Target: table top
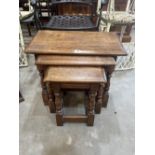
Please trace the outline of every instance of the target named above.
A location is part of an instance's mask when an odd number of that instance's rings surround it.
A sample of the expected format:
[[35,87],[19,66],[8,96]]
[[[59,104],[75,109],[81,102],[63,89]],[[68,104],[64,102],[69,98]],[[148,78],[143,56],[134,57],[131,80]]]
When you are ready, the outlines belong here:
[[67,55],[61,56],[63,55],[38,55],[35,63],[38,65],[50,65],[54,66],[59,65],[66,66],[70,65],[68,66],[108,66],[106,65],[111,66],[112,64],[112,66],[116,65],[116,60],[115,62],[114,58],[110,57],[96,56],[81,56],[75,55],[77,56],[72,55],[74,56]]
[[45,82],[51,82],[72,83],[104,83],[106,82],[105,73],[104,69],[101,67],[70,67],[60,66],[62,67],[56,66],[51,66],[53,67],[48,67],[45,72],[44,81]]
[[101,32],[73,31],[57,31],[41,30],[43,31],[38,31],[37,33],[28,46],[25,50],[26,53],[33,54],[55,54],[60,55],[58,54],[69,55],[92,55],[113,56],[123,56],[127,55],[127,54],[123,48],[116,33],[114,32]]

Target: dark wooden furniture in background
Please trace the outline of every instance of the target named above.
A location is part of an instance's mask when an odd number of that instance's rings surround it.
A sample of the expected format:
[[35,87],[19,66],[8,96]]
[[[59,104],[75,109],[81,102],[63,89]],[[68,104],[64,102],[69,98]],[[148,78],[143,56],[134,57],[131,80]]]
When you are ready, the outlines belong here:
[[[75,1],[69,0],[50,0],[52,1],[47,1],[48,13],[49,17],[49,21],[46,23],[41,23],[40,18],[40,9],[38,9],[38,4],[41,1],[35,1],[37,2],[33,4],[36,20],[40,29],[61,30],[97,30],[99,22],[99,18],[97,16],[96,12],[96,8],[94,8],[94,2],[91,0],[73,0]],[[77,14],[61,14],[55,9],[57,8],[63,4],[67,4],[65,5],[71,4],[75,6],[74,8],[78,7],[78,5],[86,7],[90,7],[90,13],[89,15]],[[69,10],[68,10],[69,12],[71,11]]]
[[[83,6],[79,4],[79,5],[75,7],[75,5],[70,4],[64,5],[66,4],[62,4],[62,5],[58,7],[58,13],[59,15],[63,15],[67,14],[72,15],[73,13],[73,15],[81,13],[79,14],[84,15],[89,15],[90,13],[91,12],[89,7],[83,7]],[[128,0],[115,0],[115,10],[118,11],[125,11],[127,3]],[[132,25],[128,25],[130,26],[127,26],[126,32],[123,39],[123,42],[127,42],[131,40],[131,37],[129,35],[131,31]],[[104,3],[102,3],[102,10],[106,11],[107,10],[108,2],[110,0],[104,0]],[[116,26],[112,26],[111,31],[116,32],[120,32],[120,28],[121,29],[119,25],[114,25]],[[96,5],[97,0],[93,0],[94,8],[96,9],[97,6]]]
[[[49,31],[46,30],[42,31],[38,31],[37,35],[35,36],[25,51],[29,54],[35,54],[35,56],[38,63],[39,59],[39,55],[45,56],[50,55],[49,59],[51,59],[51,57],[61,56],[74,56],[73,60],[77,59],[76,61],[80,58],[76,57],[75,59],[75,56],[80,56],[82,61],[83,60],[82,56],[89,56],[86,60],[94,59],[94,61],[96,60],[97,56],[100,57],[100,60],[107,57],[111,57],[116,60],[118,55],[119,56],[126,56],[127,54],[124,50],[122,46],[116,33],[111,33],[113,32],[108,33],[104,32],[103,33],[97,32],[90,32],[62,31]],[[109,65],[108,64],[104,66],[107,79],[107,83],[105,87],[106,93],[105,91],[103,106],[106,107],[107,105],[109,95],[108,92],[110,84],[110,79],[115,66],[113,65]],[[41,77],[41,80],[43,99],[46,106],[48,103],[48,95],[46,86],[43,82],[44,74],[44,66],[48,66],[46,65],[38,65],[38,69],[40,73]],[[58,61],[59,63],[60,61],[60,57],[57,57]],[[65,57],[63,58],[65,62],[67,58]],[[93,66],[97,65],[92,63],[91,66]],[[38,55],[38,60],[37,58]],[[53,63],[54,65],[54,60]],[[107,61],[108,62],[108,58]]]
[[[51,12],[52,10],[52,15],[83,15],[89,15],[91,14],[91,10],[90,6],[82,4],[86,2],[85,1],[89,2],[88,1],[93,3],[94,9],[96,9],[97,5],[97,0],[84,0],[79,3],[80,1],[78,0],[72,0],[74,1],[68,0],[50,0],[31,0],[32,2],[37,4],[37,9],[41,18],[48,17],[46,16],[45,15],[46,12],[47,16],[49,11]],[[19,6],[25,8],[23,9],[28,9],[28,0],[20,0]],[[49,6],[52,4],[50,3],[57,4],[55,3],[60,4],[62,5],[55,5],[50,11]],[[74,3],[77,3],[75,6]]]
[[29,9],[28,4],[28,0],[19,0],[19,7],[23,9],[24,11],[28,11]]
[[[65,24],[69,23],[69,21],[72,20],[74,24],[75,23],[79,22],[80,23],[84,20],[82,19],[74,19],[71,17],[70,20],[65,20],[62,16],[66,15],[71,16],[77,16],[79,15],[86,16],[90,16],[91,14],[91,7],[79,3],[78,5],[76,2],[76,5],[72,3],[68,3],[70,2],[67,0],[66,1],[68,2],[64,4],[65,0],[54,0],[53,3],[57,3],[61,3],[61,5],[56,5],[54,4],[52,8],[50,9],[51,3],[52,5],[52,0],[31,0],[33,5],[36,4],[37,7],[36,8],[38,12],[38,15],[35,17],[40,20],[37,20],[38,26],[41,30],[45,25],[46,28],[46,25],[48,30],[50,25],[51,28],[51,22],[48,23],[48,22],[52,15],[53,16],[57,15],[61,16],[61,19],[57,20],[57,21],[58,22],[53,21],[54,24],[52,29],[56,29],[54,27],[65,30],[64,28]],[[118,11],[125,11],[127,3],[127,0],[115,0],[115,10]],[[122,40],[122,42],[129,42],[131,41],[131,37],[130,35],[133,24],[127,26],[126,31]],[[22,6],[24,10],[28,10],[28,1],[26,0],[21,0],[19,1],[19,5],[21,8]],[[121,29],[120,25],[116,25],[111,27],[110,31],[119,33]],[[92,1],[92,2],[94,9],[94,14],[96,11],[97,0],[85,0],[88,1]],[[102,4],[102,10],[107,10],[108,0],[105,0],[106,3]],[[95,17],[93,17],[93,26],[96,22],[96,26],[98,27],[98,19]],[[87,20],[87,23],[90,23],[90,27],[92,27],[92,22],[88,22],[91,20]],[[61,22],[62,25],[63,23],[63,26],[59,27]],[[45,16],[44,14],[46,13],[47,15]],[[54,17],[52,18],[55,20],[54,18]],[[29,24],[28,27],[30,27]],[[70,29],[69,26],[68,29]],[[60,23],[58,24],[55,23]]]
[[[38,10],[39,15],[43,20],[44,17],[49,16],[49,3],[52,1],[50,0],[34,0],[36,1],[32,1],[34,2],[32,3],[36,5],[36,9]],[[46,16],[45,15],[46,13]]]
[[[106,81],[104,70],[102,67],[68,67],[64,66],[62,67],[58,66],[54,67],[48,67],[45,71],[44,82],[48,82],[49,88],[51,88],[54,93],[55,100],[56,114],[56,121],[58,126],[62,126],[64,122],[69,121],[87,122],[88,127],[89,126],[93,126],[94,122],[94,112],[95,108],[98,109],[96,110],[101,109],[102,99],[102,95],[98,95],[96,103],[95,103],[97,92],[101,84],[103,88],[104,88]],[[83,90],[88,92],[88,96],[89,100],[86,104],[86,114],[84,115],[64,115],[63,112],[63,102],[62,91],[67,89],[76,90]],[[51,98],[52,93],[49,89],[48,93],[50,100],[49,104],[51,108],[52,105],[53,106],[54,99]]]

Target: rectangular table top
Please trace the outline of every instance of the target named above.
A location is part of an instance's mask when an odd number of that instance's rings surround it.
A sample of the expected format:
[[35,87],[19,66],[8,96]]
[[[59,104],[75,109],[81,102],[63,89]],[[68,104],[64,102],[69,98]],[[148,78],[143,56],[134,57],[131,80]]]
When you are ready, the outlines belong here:
[[44,81],[45,82],[52,82],[69,83],[106,83],[105,71],[104,70],[102,67],[75,67],[55,66],[51,66],[53,67],[48,67],[45,72]]
[[127,55],[127,54],[123,48],[116,33],[112,32],[97,32],[77,31],[59,31],[41,30],[43,31],[38,31],[37,33],[28,46],[25,51],[26,53],[33,54],[57,54],[57,55],[61,54],[66,55],[92,55],[113,56],[123,56]]
[[111,57],[95,56],[79,56],[75,55],[77,56],[71,55],[73,56],[67,55],[38,55],[35,63],[38,65],[46,65],[59,66],[57,65],[65,66],[69,66],[67,65],[72,66],[112,66],[116,65],[116,63],[115,59]]

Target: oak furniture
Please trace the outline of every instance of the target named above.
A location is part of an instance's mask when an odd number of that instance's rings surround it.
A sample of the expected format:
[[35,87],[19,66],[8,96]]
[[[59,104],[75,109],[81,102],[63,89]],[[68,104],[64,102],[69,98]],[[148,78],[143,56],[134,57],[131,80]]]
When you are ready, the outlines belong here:
[[127,54],[124,49],[118,38],[117,34],[114,32],[106,32],[100,33],[100,32],[72,31],[57,31],[43,30],[39,30],[32,40],[29,45],[26,49],[25,52],[29,54],[37,54],[63,55],[81,55],[98,56],[110,56],[115,58],[118,56],[126,56]]
[[[53,67],[48,67],[45,71],[44,82],[48,83],[48,95],[50,100],[49,105],[52,109],[53,103],[55,100],[56,116],[56,121],[58,126],[62,126],[64,122],[69,121],[87,122],[88,127],[89,126],[93,126],[94,122],[94,109],[101,109],[102,99],[102,94],[98,93],[98,95],[97,95],[97,91],[101,88],[98,87],[104,88],[106,81],[104,69],[101,67],[79,67],[55,66],[51,66]],[[68,115],[64,115],[63,112],[63,103],[62,90],[67,90],[65,89],[78,90],[84,90],[88,92],[88,96],[89,100],[86,104],[86,115],[73,115],[75,116]],[[52,97],[52,93],[50,89],[54,92],[54,97]],[[97,96],[97,100],[95,105],[96,94]]]
[[[43,81],[44,77],[44,70],[49,66],[59,66],[57,65],[64,66],[100,66],[105,69],[106,79],[107,77],[107,82],[105,86],[105,91],[103,95],[103,101],[102,106],[105,107],[107,106],[109,95],[110,79],[115,67],[117,56],[125,56],[128,54],[124,50],[122,46],[116,33],[112,32],[107,33],[105,32],[102,33],[98,32],[94,32],[60,31],[51,31],[45,30],[43,31],[39,31],[33,39],[28,46],[25,51],[28,54],[33,54],[35,55],[37,67],[41,77],[42,94],[43,100],[45,105],[48,105],[49,99],[46,85]],[[55,112],[53,109],[51,112]]]
[[[37,66],[39,71],[42,72],[49,66],[67,66],[84,67],[94,67],[113,68],[116,64],[116,63],[114,59],[115,58],[109,57],[91,56],[81,56],[75,55],[77,56],[63,55],[38,55],[35,62]],[[105,108],[106,99],[103,95],[102,104]],[[50,112],[55,112],[55,110],[54,108],[50,108]],[[100,109],[99,109],[95,111],[97,112],[95,113],[100,113]],[[102,89],[101,87],[101,91],[103,91]],[[41,84],[45,85],[44,83]],[[54,106],[55,105],[51,106],[54,107]],[[43,80],[43,75],[42,78]],[[46,92],[48,91],[44,91]],[[44,93],[46,94],[48,93]]]
[[48,65],[55,66],[59,66],[57,65],[64,66],[115,66],[116,64],[115,60],[113,59],[115,58],[109,57],[92,56],[81,56],[77,55],[75,56],[65,55],[61,56],[63,55],[38,55],[36,59],[35,64],[39,66],[40,65],[45,67],[46,66],[50,66]]

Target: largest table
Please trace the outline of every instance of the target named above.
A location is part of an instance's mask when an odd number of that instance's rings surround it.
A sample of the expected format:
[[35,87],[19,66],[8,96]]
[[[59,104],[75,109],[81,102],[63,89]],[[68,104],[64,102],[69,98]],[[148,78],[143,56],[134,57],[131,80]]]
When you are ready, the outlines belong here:
[[[127,54],[124,50],[121,43],[120,44],[119,38],[116,33],[112,32],[91,32],[83,31],[85,32],[73,31],[55,31],[41,30],[43,31],[38,31],[37,33],[28,46],[25,51],[28,54],[35,54],[36,59],[40,55],[61,56],[68,56],[66,55],[73,56],[86,56],[91,57],[95,59],[97,57],[95,56],[102,57],[112,57],[116,60],[118,55],[119,56],[126,56]],[[114,66],[108,65],[107,65],[103,68],[105,68],[107,78],[107,82],[105,90],[105,91],[103,104],[106,108],[108,100],[109,96],[108,92],[110,84],[110,81],[111,75],[114,70]],[[43,83],[44,71],[44,65],[38,65],[38,69],[40,73],[41,77],[41,83],[43,91],[42,92],[43,99],[45,104],[47,104],[48,100],[46,85]]]

